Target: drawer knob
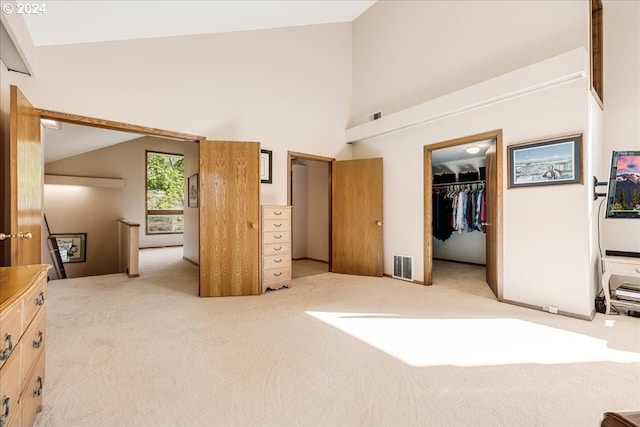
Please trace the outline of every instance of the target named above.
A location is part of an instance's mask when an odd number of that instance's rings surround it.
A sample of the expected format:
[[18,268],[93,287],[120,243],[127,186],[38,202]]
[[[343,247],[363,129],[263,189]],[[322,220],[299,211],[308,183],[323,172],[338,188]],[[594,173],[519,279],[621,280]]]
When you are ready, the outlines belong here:
[[13,345],[11,336],[8,332],[5,336],[5,342],[8,342],[8,347],[1,353],[0,354],[0,361],[3,361],[7,359],[10,355],[13,349]]
[[274,238],[276,239],[280,239],[284,236],[280,235],[274,235]]
[[34,301],[35,305],[41,306],[44,304],[45,300],[44,292],[42,290],[39,294],[38,298],[35,298]]
[[38,384],[38,388],[34,390],[33,389],[32,396],[35,397],[40,396],[42,393],[43,383],[43,379],[39,375],[36,381]]
[[41,331],[38,332],[39,339],[38,341],[34,340],[33,341],[33,347],[36,349],[40,348],[43,342],[43,332]]
[[282,211],[274,211],[274,215],[279,216],[282,214]]
[[274,223],[274,227],[279,228],[282,226],[282,223]]
[[8,419],[10,409],[9,406],[10,398],[5,396],[2,400],[2,405],[4,408],[2,416],[0,418],[0,427],[4,426],[6,422]]
[[276,277],[278,277],[282,275],[282,272],[277,272],[279,273],[274,273],[272,274]]
[[281,263],[282,261],[282,259],[278,259],[273,261],[275,263]]
[[282,247],[278,247],[276,248],[272,248],[276,251],[278,251],[282,250]]

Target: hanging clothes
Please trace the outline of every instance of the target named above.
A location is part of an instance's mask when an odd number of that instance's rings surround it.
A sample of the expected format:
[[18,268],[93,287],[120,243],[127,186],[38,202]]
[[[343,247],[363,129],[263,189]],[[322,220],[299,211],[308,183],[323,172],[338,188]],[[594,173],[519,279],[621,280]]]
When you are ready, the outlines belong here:
[[432,225],[434,238],[445,242],[454,231],[460,233],[467,232],[480,231],[486,233],[486,226],[482,224],[486,223],[486,202],[484,181],[480,183],[453,184],[442,187],[434,187],[432,200],[433,216]]

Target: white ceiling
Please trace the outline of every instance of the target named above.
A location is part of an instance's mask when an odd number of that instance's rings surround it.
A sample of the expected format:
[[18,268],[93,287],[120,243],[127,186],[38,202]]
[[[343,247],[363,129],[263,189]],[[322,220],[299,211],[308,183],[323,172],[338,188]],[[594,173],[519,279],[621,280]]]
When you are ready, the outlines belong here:
[[239,31],[344,22],[351,22],[374,4],[376,0],[358,0],[354,1],[340,0],[243,0],[239,1],[211,0],[193,0],[81,1],[52,1],[41,3],[46,5],[46,13],[23,15],[27,27],[36,46],[98,42]]
[[[203,34],[276,28],[329,23],[351,22],[374,4],[376,0],[286,0],[282,1],[260,0],[225,1],[221,0],[181,0],[103,1],[60,1],[43,2],[46,8],[45,13],[22,15],[35,46],[47,46]],[[63,123],[61,130],[43,129],[45,162],[50,162],[137,138],[141,135]]]

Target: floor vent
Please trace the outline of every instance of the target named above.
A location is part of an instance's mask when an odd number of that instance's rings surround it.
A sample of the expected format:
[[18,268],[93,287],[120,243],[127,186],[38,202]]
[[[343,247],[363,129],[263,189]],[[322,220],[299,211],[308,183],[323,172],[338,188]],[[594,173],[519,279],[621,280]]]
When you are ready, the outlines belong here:
[[394,266],[393,273],[392,277],[404,280],[413,281],[413,257],[409,256],[397,255],[393,254]]

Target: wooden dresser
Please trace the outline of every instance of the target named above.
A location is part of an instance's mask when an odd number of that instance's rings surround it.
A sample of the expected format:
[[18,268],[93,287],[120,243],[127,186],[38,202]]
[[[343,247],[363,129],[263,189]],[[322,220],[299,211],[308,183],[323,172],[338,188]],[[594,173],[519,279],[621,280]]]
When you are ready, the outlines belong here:
[[292,252],[291,229],[291,206],[262,206],[262,207],[262,291],[263,293],[270,289],[274,290],[283,287],[291,287],[292,267],[291,256]]
[[14,267],[0,267],[0,427],[29,426],[33,425],[36,415],[41,409],[42,398],[41,394],[45,376],[45,306],[47,287],[47,271],[50,265],[31,265]]

